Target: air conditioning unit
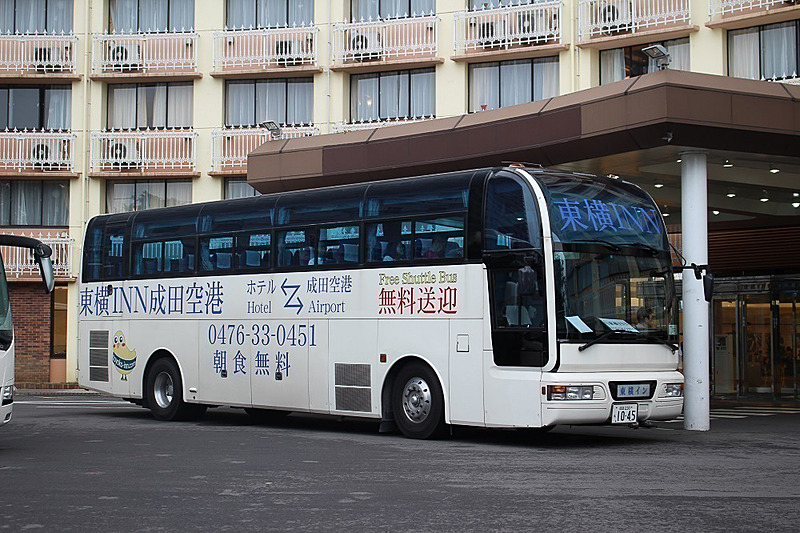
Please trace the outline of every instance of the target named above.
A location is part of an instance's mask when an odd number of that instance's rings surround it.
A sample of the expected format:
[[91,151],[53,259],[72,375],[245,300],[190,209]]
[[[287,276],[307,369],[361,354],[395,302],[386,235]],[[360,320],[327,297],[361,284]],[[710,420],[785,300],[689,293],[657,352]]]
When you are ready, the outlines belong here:
[[139,46],[133,43],[115,43],[111,42],[108,46],[107,64],[110,65],[113,70],[124,71],[140,69],[142,65]]
[[275,55],[278,64],[284,66],[300,65],[303,61],[303,50],[301,42],[289,40],[280,40],[276,42]]
[[529,42],[549,37],[557,33],[558,23],[558,15],[557,11],[543,10],[522,11],[517,13],[516,18],[516,34],[522,42]]
[[136,140],[132,139],[117,139],[107,141],[105,157],[106,164],[113,168],[122,169],[127,169],[139,167],[139,152]]
[[62,170],[68,167],[69,161],[69,157],[67,141],[57,141],[49,143],[40,142],[33,145],[31,149],[30,157],[34,168],[45,170]]
[[478,43],[485,48],[489,48],[501,45],[505,42],[505,27],[501,21],[492,21],[488,22],[478,22],[476,29]]
[[598,24],[602,31],[606,33],[615,33],[631,30],[633,25],[631,4],[629,0],[602,0],[596,3],[596,13]]
[[382,49],[380,35],[375,33],[352,33],[350,36],[350,41],[353,59],[357,61],[369,61],[382,59]]
[[53,47],[38,47],[33,49],[32,63],[36,72],[50,72],[62,70],[64,65],[64,54],[61,48],[57,46]]

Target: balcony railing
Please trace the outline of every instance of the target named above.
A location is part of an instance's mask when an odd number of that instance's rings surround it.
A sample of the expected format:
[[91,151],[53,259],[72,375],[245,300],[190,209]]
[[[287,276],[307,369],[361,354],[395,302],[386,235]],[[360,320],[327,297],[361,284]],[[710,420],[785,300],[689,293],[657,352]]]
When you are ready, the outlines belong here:
[[314,67],[317,63],[318,27],[294,27],[225,31],[215,33],[213,39],[213,51],[214,71],[219,74],[230,72],[309,65]]
[[93,35],[92,66],[94,74],[131,73],[140,73],[145,74],[158,73],[191,74],[198,72],[197,55],[198,34],[191,32],[171,33],[99,34]]
[[546,43],[559,43],[561,39],[561,18],[562,4],[560,0],[519,6],[485,9],[455,13],[454,19],[455,31],[454,54],[472,53],[486,50],[507,49]]
[[678,26],[688,24],[690,20],[690,0],[579,0],[579,39],[585,41],[590,39],[620,34],[633,34],[661,27]]
[[[0,233],[11,235],[17,235],[37,238],[51,247],[52,251],[51,259],[55,277],[60,278],[72,278],[72,264],[73,241],[66,232],[30,231],[0,229]],[[10,246],[0,246],[0,253],[3,259],[6,274],[8,278],[26,278],[39,279],[39,268],[34,259],[30,250],[25,248]]]
[[437,57],[438,19],[435,15],[388,20],[364,21],[348,23],[337,23],[333,25],[334,43],[333,48],[334,62],[340,64],[344,63],[430,56]]
[[92,172],[133,171],[145,172],[152,171],[171,171],[194,172],[196,168],[196,132],[192,129],[169,129],[165,130],[132,130],[93,132],[91,136],[91,168]]
[[[212,167],[216,172],[235,171],[246,171],[247,155],[266,142],[275,139],[266,128],[256,127],[236,127],[212,131]],[[291,125],[281,127],[281,132],[278,139],[288,139],[315,135],[319,133],[316,127],[308,125]]]
[[434,119],[434,115],[429,117],[407,118],[398,118],[375,121],[359,121],[347,123],[332,124],[332,133],[339,133],[353,131],[367,130],[397,125],[413,123]]
[[0,72],[33,73],[45,74],[58,73],[65,73],[74,74],[76,69],[75,58],[75,49],[77,42],[77,37],[73,35],[35,34],[9,34],[0,36]]
[[732,15],[755,14],[759,12],[766,12],[773,8],[790,7],[795,5],[795,0],[709,0],[709,21]]
[[5,130],[0,132],[0,169],[7,171],[55,171],[72,172],[74,167],[74,151],[73,147],[75,135],[69,132],[53,132]]

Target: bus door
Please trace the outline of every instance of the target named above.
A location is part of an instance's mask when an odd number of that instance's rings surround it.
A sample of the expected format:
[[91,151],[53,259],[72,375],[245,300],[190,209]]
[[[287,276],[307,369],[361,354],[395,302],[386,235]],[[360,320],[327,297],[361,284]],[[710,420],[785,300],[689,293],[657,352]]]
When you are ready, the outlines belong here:
[[541,369],[548,361],[543,250],[540,219],[534,196],[529,184],[517,176],[509,173],[501,173],[489,179],[485,205],[484,252],[483,259],[487,269],[489,296],[489,321],[491,343],[485,345],[484,364],[486,425],[510,425],[539,426],[541,420],[539,383],[541,379]]

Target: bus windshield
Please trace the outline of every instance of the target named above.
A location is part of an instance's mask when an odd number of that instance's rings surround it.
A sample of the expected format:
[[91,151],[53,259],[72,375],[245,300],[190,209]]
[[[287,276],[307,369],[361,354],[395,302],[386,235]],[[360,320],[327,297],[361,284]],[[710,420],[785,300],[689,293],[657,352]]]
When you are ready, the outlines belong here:
[[558,338],[574,340],[587,340],[603,334],[639,340],[644,336],[663,340],[676,338],[677,333],[677,315],[674,303],[674,289],[666,231],[660,214],[650,197],[640,189],[621,180],[596,178],[583,180],[574,177],[538,176],[547,197],[554,242],[554,260],[558,315]]
[[13,339],[13,325],[8,290],[3,261],[0,255],[0,350],[7,350],[10,346]]

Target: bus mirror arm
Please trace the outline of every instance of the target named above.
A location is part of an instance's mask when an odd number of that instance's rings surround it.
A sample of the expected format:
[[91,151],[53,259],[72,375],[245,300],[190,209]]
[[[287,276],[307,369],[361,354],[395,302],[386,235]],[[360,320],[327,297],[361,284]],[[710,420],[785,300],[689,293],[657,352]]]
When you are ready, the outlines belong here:
[[690,263],[692,264],[673,267],[675,271],[682,272],[691,269],[694,273],[696,280],[703,280],[704,297],[707,302],[711,302],[713,297],[714,281],[714,276],[710,271],[708,265],[698,265],[694,263]]

